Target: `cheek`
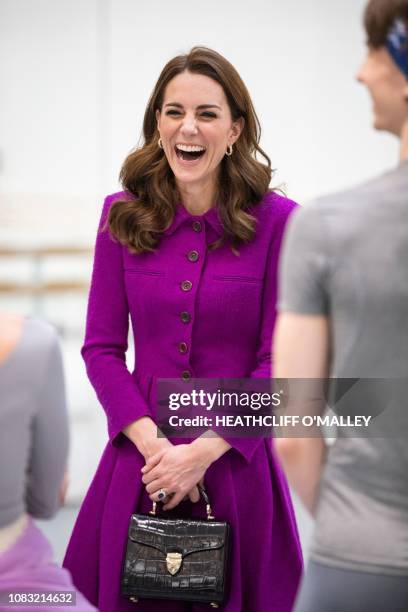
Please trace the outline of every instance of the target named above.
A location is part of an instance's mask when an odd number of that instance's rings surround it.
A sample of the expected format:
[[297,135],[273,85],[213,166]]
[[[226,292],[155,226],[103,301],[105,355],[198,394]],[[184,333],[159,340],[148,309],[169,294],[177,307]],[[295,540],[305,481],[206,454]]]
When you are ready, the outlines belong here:
[[378,83],[377,81],[373,81],[370,87],[369,87],[373,100],[379,104],[383,104],[387,99],[387,92],[385,86],[384,88],[384,83]]
[[225,154],[228,145],[227,144],[228,140],[226,135],[222,135],[218,134],[214,139],[211,144],[212,144],[212,153],[211,158],[218,164],[222,160]]
[[168,137],[173,135],[176,130],[177,130],[178,126],[178,122],[174,120],[175,119],[169,117],[163,116],[161,120],[159,125],[161,134]]
[[395,92],[395,88],[392,83],[389,81],[381,84],[383,85],[381,87],[380,84],[377,88],[378,95],[381,100],[386,106],[386,108],[393,109],[397,108]]
[[223,158],[225,154],[226,149],[226,145],[224,145],[224,143],[217,142],[217,143],[213,148],[211,155],[209,159],[209,163],[211,167],[215,167],[219,165]]
[[169,136],[172,133],[171,124],[168,124],[170,123],[164,121],[164,122],[161,123],[160,130],[161,134],[165,136]]
[[228,140],[229,135],[229,131],[226,126],[222,125],[218,125],[217,127],[208,125],[206,130],[202,130],[203,135],[210,144],[216,148],[221,148],[225,146]]

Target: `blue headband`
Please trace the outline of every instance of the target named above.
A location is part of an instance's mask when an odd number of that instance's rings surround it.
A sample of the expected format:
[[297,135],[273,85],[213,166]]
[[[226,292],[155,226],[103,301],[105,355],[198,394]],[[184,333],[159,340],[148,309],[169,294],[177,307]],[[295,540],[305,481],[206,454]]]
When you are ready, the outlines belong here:
[[396,19],[388,32],[386,43],[386,47],[391,56],[398,67],[408,79],[408,28],[406,23],[401,19]]

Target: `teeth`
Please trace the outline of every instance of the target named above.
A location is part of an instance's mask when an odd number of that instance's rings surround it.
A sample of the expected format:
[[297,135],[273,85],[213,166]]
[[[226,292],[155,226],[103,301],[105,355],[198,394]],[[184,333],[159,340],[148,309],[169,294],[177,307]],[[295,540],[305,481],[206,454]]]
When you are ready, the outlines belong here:
[[191,145],[177,144],[176,147],[178,150],[186,152],[197,152],[204,151],[205,147],[198,145]]

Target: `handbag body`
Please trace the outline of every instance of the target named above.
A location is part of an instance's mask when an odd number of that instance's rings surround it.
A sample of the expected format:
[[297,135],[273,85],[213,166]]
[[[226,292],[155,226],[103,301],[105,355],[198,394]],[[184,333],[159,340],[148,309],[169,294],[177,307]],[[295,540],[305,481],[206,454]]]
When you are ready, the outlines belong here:
[[174,600],[208,603],[214,608],[225,601],[227,586],[227,572],[230,542],[230,525],[226,522],[215,521],[212,515],[208,497],[204,489],[199,486],[200,492],[206,502],[207,518],[202,520],[190,519],[164,518],[156,515],[156,503],[150,515],[133,514],[130,519],[126,552],[123,567],[121,587],[122,594],[135,602],[140,598]]

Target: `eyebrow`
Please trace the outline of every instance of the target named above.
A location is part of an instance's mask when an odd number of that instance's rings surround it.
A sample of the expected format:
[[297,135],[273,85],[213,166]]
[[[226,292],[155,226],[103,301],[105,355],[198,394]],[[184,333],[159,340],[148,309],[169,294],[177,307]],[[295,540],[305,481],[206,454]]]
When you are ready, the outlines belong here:
[[[203,104],[196,107],[196,108],[200,110],[205,109],[212,108],[216,108],[220,110],[221,110],[221,107],[215,104]],[[183,108],[183,105],[179,103],[175,102],[173,102],[165,104],[165,107],[172,106],[180,108]]]

